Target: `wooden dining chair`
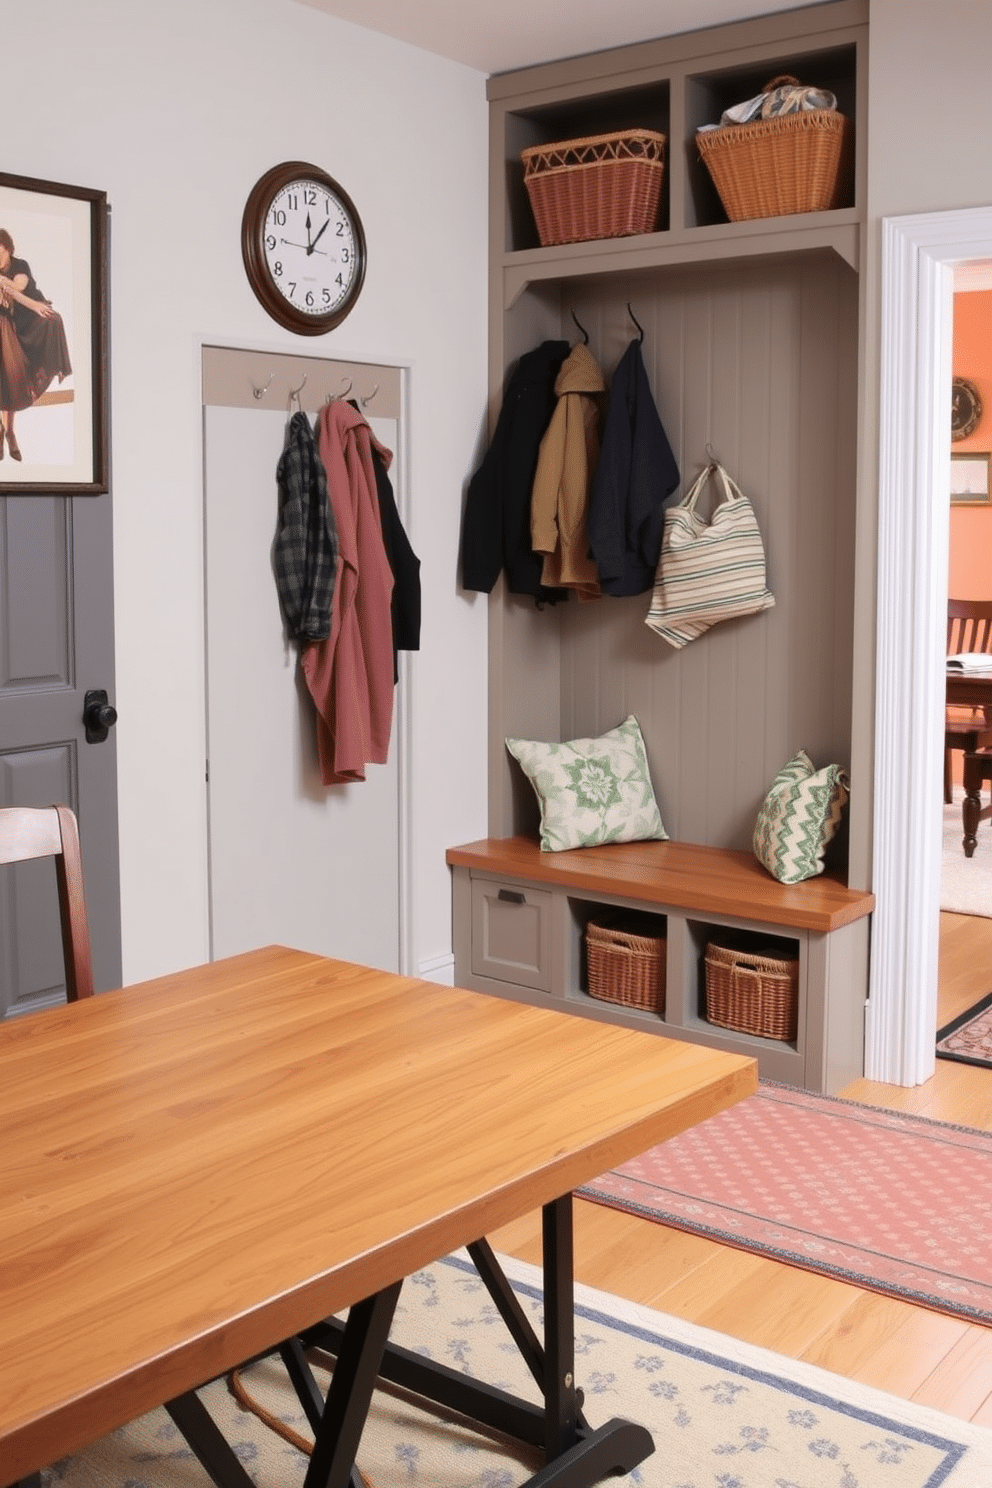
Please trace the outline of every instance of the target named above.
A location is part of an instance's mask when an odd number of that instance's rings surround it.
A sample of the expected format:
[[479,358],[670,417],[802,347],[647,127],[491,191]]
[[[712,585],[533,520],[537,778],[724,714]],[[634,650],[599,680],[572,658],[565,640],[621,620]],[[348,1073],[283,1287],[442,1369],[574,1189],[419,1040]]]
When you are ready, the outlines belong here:
[[[948,599],[946,655],[981,652],[989,654],[992,667],[992,600],[979,601]],[[992,709],[953,710],[945,709],[944,801],[948,804],[952,801],[952,750],[970,753],[992,747]]]
[[47,807],[0,807],[0,865],[45,858],[54,858],[60,914],[67,998],[71,1002],[93,995],[92,961],[77,821],[69,806],[59,804]]
[[[72,809],[62,804],[43,808],[13,807],[0,808],[0,865],[49,858],[54,859],[57,883],[68,1002],[93,997],[92,959],[77,821]],[[254,1488],[252,1481],[239,1463],[194,1391],[166,1403],[165,1408],[214,1482],[224,1484],[226,1488]],[[40,1488],[41,1474],[32,1474],[16,1483],[10,1488]],[[0,1471],[0,1483],[6,1481]]]

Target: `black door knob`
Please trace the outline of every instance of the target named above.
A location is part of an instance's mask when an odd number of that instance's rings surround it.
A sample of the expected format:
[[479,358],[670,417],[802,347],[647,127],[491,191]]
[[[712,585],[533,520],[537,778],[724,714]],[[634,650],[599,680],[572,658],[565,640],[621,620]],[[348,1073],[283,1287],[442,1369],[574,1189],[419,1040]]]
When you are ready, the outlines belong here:
[[101,742],[105,740],[109,730],[117,721],[117,710],[109,703],[106,690],[90,690],[85,693],[83,720],[85,728],[85,735],[87,742]]

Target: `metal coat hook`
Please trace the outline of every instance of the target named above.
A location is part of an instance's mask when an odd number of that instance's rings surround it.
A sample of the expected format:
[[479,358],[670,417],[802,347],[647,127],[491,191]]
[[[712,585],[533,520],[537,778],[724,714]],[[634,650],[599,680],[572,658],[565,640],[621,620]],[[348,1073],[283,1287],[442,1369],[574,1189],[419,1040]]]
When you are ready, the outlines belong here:
[[289,405],[291,409],[295,401],[298,409],[302,412],[302,405],[300,399],[300,395],[307,382],[307,374],[305,374],[301,383],[297,388],[289,390]]
[[631,320],[637,328],[639,335],[639,343],[643,344],[645,335],[643,327],[641,326],[633,312],[630,302],[627,302],[627,310]]
[[366,396],[361,398],[360,400],[362,407],[367,407],[375,397],[379,390],[379,384],[376,384],[371,392]]
[[[353,379],[347,378],[348,385],[341,393],[328,393],[325,401],[329,403],[336,400],[345,398],[351,392],[353,385]],[[341,381],[345,381],[344,377]]]
[[571,312],[572,318],[575,324],[583,336],[583,341],[585,345],[589,345],[589,335],[576,316],[574,309],[572,309]]
[[711,443],[707,440],[705,447],[705,451],[711,467],[720,464]]
[[256,387],[252,383],[252,391],[254,399],[257,401],[261,400],[265,395],[274,378],[272,373],[262,388]]

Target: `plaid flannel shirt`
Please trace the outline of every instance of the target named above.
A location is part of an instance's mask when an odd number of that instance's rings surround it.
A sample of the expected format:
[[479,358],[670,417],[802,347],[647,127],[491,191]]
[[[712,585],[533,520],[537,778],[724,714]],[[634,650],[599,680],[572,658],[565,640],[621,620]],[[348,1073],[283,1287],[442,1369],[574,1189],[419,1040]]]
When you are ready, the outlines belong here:
[[290,636],[299,641],[320,641],[330,634],[338,545],[336,520],[329,499],[326,475],[307,416],[300,411],[291,418],[286,447],[276,468],[279,493],[279,524],[274,546],[273,561],[278,593]]

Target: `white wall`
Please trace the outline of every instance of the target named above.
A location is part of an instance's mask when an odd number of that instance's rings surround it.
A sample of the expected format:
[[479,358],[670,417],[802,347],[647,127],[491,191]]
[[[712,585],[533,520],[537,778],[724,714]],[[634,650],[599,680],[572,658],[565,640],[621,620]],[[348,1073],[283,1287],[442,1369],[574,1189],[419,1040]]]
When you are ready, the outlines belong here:
[[[414,661],[413,800],[414,961],[427,963],[450,950],[450,899],[444,848],[485,831],[485,605],[457,594],[457,546],[463,484],[479,453],[486,398],[486,105],[484,75],[284,0],[175,0],[161,6],[122,0],[34,0],[30,27],[44,64],[7,67],[2,91],[9,128],[2,167],[10,172],[106,189],[111,207],[111,394],[124,979],[137,980],[206,959],[207,937],[203,606],[199,349],[202,341],[410,363],[411,540],[421,559],[424,596],[422,651]],[[323,339],[293,337],[267,318],[247,284],[240,257],[240,215],[253,182],[271,165],[290,157],[311,160],[335,176],[356,201],[366,229],[369,257],[365,288],[349,320]],[[245,729],[264,725],[263,700],[245,699]]]

